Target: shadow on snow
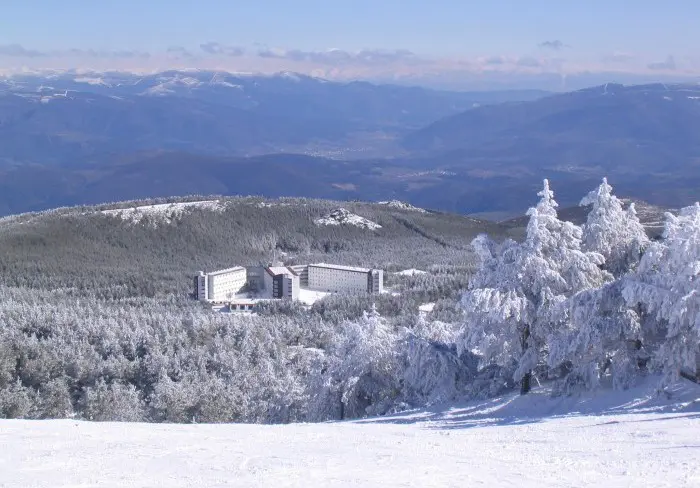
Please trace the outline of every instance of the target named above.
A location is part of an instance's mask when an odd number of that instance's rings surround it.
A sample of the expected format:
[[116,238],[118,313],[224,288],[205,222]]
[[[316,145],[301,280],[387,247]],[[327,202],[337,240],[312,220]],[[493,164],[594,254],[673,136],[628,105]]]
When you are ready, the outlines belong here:
[[534,389],[530,394],[524,396],[514,393],[493,399],[472,401],[461,405],[441,405],[380,417],[358,420],[354,423],[369,424],[385,423],[396,424],[423,424],[427,427],[442,430],[539,423],[555,418],[590,416],[591,418],[618,415],[643,414],[679,414],[671,417],[630,419],[605,421],[591,425],[599,426],[621,423],[658,421],[679,417],[700,419],[700,387],[686,382],[677,383],[662,393],[658,393],[656,378],[650,378],[643,384],[625,391],[600,390],[567,396],[551,397],[551,388],[545,386]]

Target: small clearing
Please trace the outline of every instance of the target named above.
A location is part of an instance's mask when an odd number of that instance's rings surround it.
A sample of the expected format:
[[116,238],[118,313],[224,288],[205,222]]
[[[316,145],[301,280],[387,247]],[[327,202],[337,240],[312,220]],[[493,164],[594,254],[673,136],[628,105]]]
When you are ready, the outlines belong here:
[[355,214],[354,214],[343,208],[339,208],[334,210],[325,216],[315,220],[315,224],[320,226],[325,225],[332,225],[336,226],[341,225],[347,225],[370,230],[376,230],[382,227],[382,226],[370,220]]
[[134,223],[139,223],[147,216],[156,218],[156,220],[166,223],[170,223],[179,218],[185,213],[197,209],[203,209],[213,211],[223,211],[224,207],[218,200],[211,200],[207,201],[181,202],[149,205],[127,208],[104,210],[101,211],[102,214],[121,218],[122,220]]
[[425,209],[414,206],[408,203],[397,200],[392,200],[388,201],[381,201],[377,203],[380,205],[384,205],[395,208],[409,211],[413,211],[423,213],[428,213]]
[[427,274],[427,272],[422,270],[411,268],[412,269],[408,269],[401,271],[395,273],[395,274],[401,276],[413,276]]
[[302,303],[306,305],[313,305],[317,301],[329,295],[331,293],[321,291],[317,291],[304,288],[300,288],[299,291],[298,300]]

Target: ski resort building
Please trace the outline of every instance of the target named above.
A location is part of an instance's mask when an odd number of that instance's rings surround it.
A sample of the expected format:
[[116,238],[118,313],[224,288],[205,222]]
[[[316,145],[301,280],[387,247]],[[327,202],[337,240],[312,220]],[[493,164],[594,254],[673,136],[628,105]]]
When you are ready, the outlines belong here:
[[[245,298],[266,299],[283,299],[298,300],[301,289],[332,293],[366,293],[377,294],[383,292],[383,271],[379,269],[365,268],[321,263],[315,264],[286,266],[279,263],[268,266],[235,267],[208,273],[200,271],[194,280],[194,295],[198,300],[215,304],[233,304]],[[245,289],[246,297],[239,296]],[[246,302],[245,310],[250,308]],[[242,310],[235,306],[234,310]]]
[[383,271],[378,269],[354,267],[321,263],[308,265],[308,289],[336,293],[383,293]]
[[267,291],[271,294],[271,298],[280,299],[285,298],[293,300],[298,299],[300,286],[300,282],[299,275],[290,268],[281,266],[265,267],[265,272],[264,279]]
[[247,275],[246,268],[239,266],[208,273],[201,271],[195,278],[195,296],[197,300],[216,303],[220,303],[230,300],[245,287],[247,280]]
[[260,297],[275,299],[287,298],[295,300],[298,298],[299,292],[301,285],[299,273],[291,267],[287,267],[280,265],[274,266],[255,266],[247,268],[248,278],[248,287],[250,291]]

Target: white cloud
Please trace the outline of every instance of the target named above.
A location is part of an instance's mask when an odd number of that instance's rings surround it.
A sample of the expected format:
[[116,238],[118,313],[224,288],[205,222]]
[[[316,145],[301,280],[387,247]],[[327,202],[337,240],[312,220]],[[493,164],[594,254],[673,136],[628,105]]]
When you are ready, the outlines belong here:
[[197,69],[263,73],[290,71],[342,81],[359,79],[363,80],[441,86],[453,88],[477,86],[485,90],[490,86],[544,86],[561,88],[570,84],[569,80],[584,80],[590,84],[626,80],[641,76],[650,78],[674,75],[687,77],[700,74],[700,64],[683,59],[684,72],[677,69],[676,60],[671,56],[661,63],[620,52],[589,59],[579,56],[563,56],[561,52],[520,55],[489,53],[474,57],[428,57],[406,50],[365,49],[357,51],[334,49],[312,51],[296,49],[272,48],[258,45],[246,48],[209,41],[192,50],[182,46],[174,46],[157,53],[131,50],[114,50],[72,49],[39,51],[14,44],[0,46],[0,71],[7,72],[41,69],[76,69],[101,71],[118,70],[140,72],[151,72],[172,69]]
[[665,61],[659,62],[654,62],[647,65],[649,69],[653,70],[657,70],[672,71],[676,70],[676,62],[673,56],[669,55]]
[[561,48],[568,47],[560,40],[557,39],[553,40],[547,40],[540,43],[539,46],[540,47],[548,49],[557,50],[557,51],[563,49]]

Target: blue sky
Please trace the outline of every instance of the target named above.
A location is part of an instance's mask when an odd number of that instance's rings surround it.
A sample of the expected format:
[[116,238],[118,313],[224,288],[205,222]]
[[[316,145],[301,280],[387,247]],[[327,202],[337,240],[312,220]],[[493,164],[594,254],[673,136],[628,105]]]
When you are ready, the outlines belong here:
[[[0,68],[24,66],[74,67],[126,68],[125,60],[97,59],[109,52],[144,54],[127,66],[157,69],[169,63],[236,69],[286,69],[371,78],[373,72],[360,63],[350,69],[351,61],[327,63],[310,55],[303,57],[300,53],[325,52],[332,47],[352,54],[363,50],[402,51],[400,72],[407,72],[410,63],[416,72],[443,70],[491,70],[517,73],[550,72],[564,76],[583,72],[676,73],[681,77],[700,71],[700,58],[694,48],[700,39],[697,21],[700,16],[700,1],[677,0],[664,6],[661,2],[648,0],[589,1],[500,0],[477,2],[462,0],[403,1],[395,0],[228,0],[184,0],[60,1],[35,0],[4,3],[0,33]],[[232,53],[234,48],[244,51],[244,55],[215,60],[212,56]],[[259,51],[275,52],[275,61],[257,59]],[[177,59],[172,49],[166,57],[163,53],[172,47],[182,48],[183,57]],[[204,50],[201,45],[212,42],[221,48]],[[412,58],[408,64],[404,51],[410,51]]]

